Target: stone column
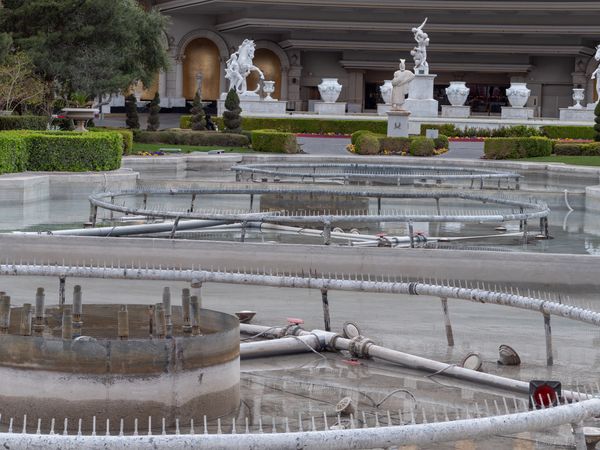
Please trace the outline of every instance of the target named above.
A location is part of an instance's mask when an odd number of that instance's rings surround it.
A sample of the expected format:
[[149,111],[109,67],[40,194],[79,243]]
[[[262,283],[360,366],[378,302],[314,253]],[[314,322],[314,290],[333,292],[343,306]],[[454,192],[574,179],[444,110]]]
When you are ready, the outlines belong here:
[[295,111],[302,110],[302,102],[300,94],[302,67],[303,66],[295,65],[290,67],[288,71],[287,83],[287,100],[290,105]]
[[184,56],[179,56],[175,61],[175,98],[183,98],[183,64]]
[[160,101],[161,107],[169,108],[169,102],[167,96],[167,84],[166,73],[161,70],[158,77],[158,92],[160,97]]

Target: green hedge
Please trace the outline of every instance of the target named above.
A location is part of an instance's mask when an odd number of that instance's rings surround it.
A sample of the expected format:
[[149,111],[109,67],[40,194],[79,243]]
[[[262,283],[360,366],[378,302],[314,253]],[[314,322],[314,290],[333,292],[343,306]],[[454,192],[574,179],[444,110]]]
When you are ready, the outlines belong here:
[[431,156],[435,155],[435,149],[447,148],[448,144],[448,138],[441,134],[437,140],[430,139],[421,136],[401,137],[391,137],[381,134],[376,134],[366,130],[360,130],[352,134],[352,143],[355,153],[365,155],[388,154],[410,154],[414,156]]
[[448,137],[442,134],[441,134],[436,138],[434,139],[434,143],[435,149],[449,149],[449,141]]
[[193,131],[189,130],[175,131],[159,131],[153,132],[136,130],[133,135],[134,141],[140,143],[152,144],[159,143],[174,145],[213,146],[236,147],[247,147],[250,143],[248,137],[242,134],[224,133],[213,131]]
[[0,174],[9,173],[21,172],[26,170],[27,158],[27,145],[20,135],[13,132],[0,132]]
[[439,133],[449,137],[528,137],[541,136],[543,135],[542,131],[536,128],[523,125],[519,125],[507,127],[503,127],[496,129],[490,129],[471,127],[460,129],[452,124],[421,124],[420,130],[422,135],[425,135],[427,129],[437,129]]
[[[5,148],[7,144],[15,147],[14,154],[9,157],[13,162],[9,164],[3,164],[10,172],[31,171],[62,171],[77,172],[115,170],[120,168],[123,149],[123,139],[119,133],[111,132],[82,133],[72,132],[43,132],[22,130],[24,131],[0,132],[0,148]],[[5,156],[2,160],[7,161]]]
[[485,140],[484,145],[485,159],[515,159],[531,157],[548,156],[552,155],[552,141],[544,137],[515,137],[511,138],[490,138]]
[[410,156],[435,156],[435,147],[433,139],[428,138],[420,136],[418,136],[411,139],[409,150]]
[[9,116],[0,116],[0,130],[46,130],[50,119],[49,117],[43,116],[25,115],[23,116],[15,115]]
[[251,138],[253,150],[260,152],[287,153],[298,153],[299,149],[295,135],[291,133],[282,132],[266,129],[268,130],[256,130],[252,131]]
[[554,147],[554,154],[558,155],[581,156],[600,156],[600,143],[557,143]]
[[102,132],[111,131],[119,133],[122,137],[123,143],[123,155],[129,155],[133,153],[133,141],[134,143],[133,133],[131,130],[122,128],[104,127],[93,127],[88,129],[89,131],[96,132]]
[[551,139],[585,139],[594,140],[594,131],[593,127],[581,126],[557,126],[553,125],[551,126],[545,126],[541,128],[542,131],[545,136]]
[[[249,131],[253,130],[270,129],[286,132],[296,133],[319,134],[327,134],[332,133],[349,135],[359,130],[368,130],[380,134],[385,134],[387,131],[387,122],[378,120],[347,120],[325,119],[302,118],[298,117],[290,118],[275,118],[243,117],[242,122],[242,129]],[[180,128],[190,128],[190,124],[191,116],[182,116],[180,120]],[[219,121],[214,122],[222,129]]]

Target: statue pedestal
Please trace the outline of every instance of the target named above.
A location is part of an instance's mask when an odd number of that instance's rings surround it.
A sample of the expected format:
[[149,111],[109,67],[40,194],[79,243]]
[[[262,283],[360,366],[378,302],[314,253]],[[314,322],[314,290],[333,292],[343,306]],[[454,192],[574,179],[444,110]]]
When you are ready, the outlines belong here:
[[388,117],[387,136],[390,137],[409,137],[409,125],[408,123],[411,112],[404,110],[392,110],[386,113]]
[[[278,100],[264,100],[257,96],[240,96],[240,107],[242,110],[241,116],[258,116],[267,114],[274,115],[285,115],[287,102]],[[222,97],[217,103],[217,107],[218,115],[221,116],[225,110],[225,99]]]
[[434,80],[437,75],[433,74],[416,74],[409,86],[409,91],[408,98],[404,104],[404,108],[409,111],[414,117],[438,117],[438,101],[433,99],[434,84]]
[[325,103],[327,102],[316,102],[314,105],[315,112],[318,114],[327,115],[345,115],[346,111],[346,102]]
[[462,106],[442,105],[442,117],[457,118],[466,118],[470,117],[470,106]]
[[585,122],[594,122],[595,116],[594,112],[594,108],[575,108],[572,107],[568,108],[560,108],[560,121]]
[[383,116],[387,114],[387,112],[391,111],[392,105],[390,104],[377,104],[377,114]]
[[534,108],[522,107],[502,107],[501,112],[501,119],[511,119],[524,120],[533,119],[534,115]]

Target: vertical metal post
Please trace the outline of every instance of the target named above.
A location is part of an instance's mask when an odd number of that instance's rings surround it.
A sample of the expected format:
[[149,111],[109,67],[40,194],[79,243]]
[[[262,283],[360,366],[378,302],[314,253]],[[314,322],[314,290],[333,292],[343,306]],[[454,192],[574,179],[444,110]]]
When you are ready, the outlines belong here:
[[543,232],[546,238],[549,238],[548,223],[548,219],[546,216],[544,219],[544,232]]
[[330,320],[329,304],[328,297],[328,290],[326,289],[321,289],[321,296],[323,309],[324,323],[325,331],[331,331]]
[[331,241],[331,230],[332,224],[328,221],[324,223],[323,235],[324,245],[330,245]]
[[241,231],[240,242],[245,242],[246,233],[247,227],[247,221],[242,221],[241,226]]
[[22,308],[22,312],[20,326],[20,334],[23,336],[31,336],[32,330],[32,303],[25,303]]
[[36,294],[35,305],[35,322],[33,328],[34,334],[38,336],[42,336],[45,326],[45,294],[43,288],[37,288]]
[[190,212],[194,212],[194,205],[196,197],[196,194],[192,194],[191,202],[190,207]]
[[190,290],[185,287],[182,291],[182,307],[183,321],[183,325],[182,330],[185,337],[190,336],[192,331],[190,315]]
[[437,214],[439,215],[441,214],[440,209],[440,198],[438,197],[436,197],[436,206]]
[[193,279],[191,283],[190,296],[194,296],[197,298],[198,302],[198,307],[202,309],[202,294],[201,296],[202,282],[197,279]]
[[413,226],[412,222],[408,222],[408,230],[410,242],[410,247],[413,248],[414,248],[414,235]]
[[90,221],[93,229],[96,225],[97,221],[97,215],[98,207],[95,205],[92,206],[92,212],[91,214]]
[[[114,213],[112,209],[111,208],[110,215],[110,220],[112,221],[114,217]],[[112,196],[110,198],[111,205],[112,203],[114,206],[114,202],[115,198],[116,197]]]
[[575,443],[575,450],[584,450],[591,449],[595,448],[595,444],[591,444],[591,446],[588,446],[583,429],[583,423],[582,422],[576,423],[571,424]]
[[170,236],[170,239],[174,239],[175,235],[180,219],[180,217],[177,217],[174,222],[173,225]]
[[173,326],[172,319],[172,314],[171,295],[169,287],[164,287],[163,292],[163,308],[165,312],[165,323],[166,321],[165,335],[168,339],[172,337]]
[[381,197],[378,197],[377,200],[378,215],[381,215]]
[[73,338],[81,336],[82,322],[82,293],[80,285],[74,286],[73,299]]
[[543,313],[544,321],[545,332],[546,348],[547,366],[552,366],[553,364],[552,338],[551,329],[551,318],[549,314]]
[[528,223],[527,219],[524,219],[523,222],[523,242],[526,246],[528,242]]
[[62,323],[61,327],[62,337],[63,340],[72,340],[73,336],[72,317],[72,311],[70,306],[65,306],[63,310],[62,319]]
[[59,278],[59,305],[62,309],[63,305],[64,307],[66,294],[65,293],[66,277],[62,274]]
[[142,209],[146,210],[145,209],[147,208],[147,204],[148,194],[146,193],[144,193],[143,198],[143,202]]
[[445,324],[445,328],[448,346],[453,347],[454,345],[453,331],[452,328],[449,315],[447,298],[441,296],[441,301]]
[[253,209],[254,198],[254,194],[250,194],[250,205],[249,210],[252,211]]
[[7,334],[10,326],[10,317],[11,311],[10,300],[10,296],[4,295],[0,295],[0,334]]

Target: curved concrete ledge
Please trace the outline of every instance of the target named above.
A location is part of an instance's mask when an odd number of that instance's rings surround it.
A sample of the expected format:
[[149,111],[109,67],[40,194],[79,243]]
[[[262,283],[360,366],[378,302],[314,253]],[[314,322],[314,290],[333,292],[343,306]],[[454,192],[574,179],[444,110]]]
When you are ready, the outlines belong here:
[[0,204],[26,203],[54,199],[63,199],[75,196],[88,195],[95,192],[109,188],[130,189],[135,188],[140,174],[129,169],[121,169],[116,171],[100,172],[84,172],[80,173],[66,172],[27,172],[15,174],[0,175]]
[[279,244],[274,246],[257,243],[187,241],[140,238],[105,238],[10,235],[0,235],[0,252],[3,261],[41,262],[55,264],[77,265],[93,259],[94,264],[131,264],[182,267],[226,268],[230,270],[257,268],[275,272],[334,273],[368,273],[372,275],[394,275],[418,279],[429,278],[462,280],[547,289],[564,289],[574,292],[592,292],[600,290],[600,258],[588,255],[546,254],[506,252],[405,249],[338,247],[310,245]]

